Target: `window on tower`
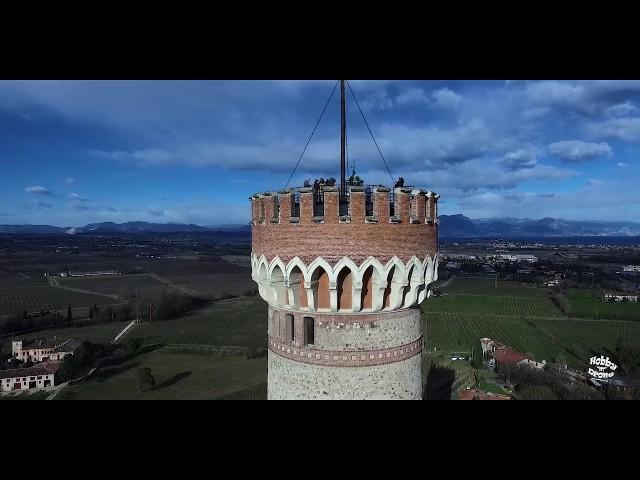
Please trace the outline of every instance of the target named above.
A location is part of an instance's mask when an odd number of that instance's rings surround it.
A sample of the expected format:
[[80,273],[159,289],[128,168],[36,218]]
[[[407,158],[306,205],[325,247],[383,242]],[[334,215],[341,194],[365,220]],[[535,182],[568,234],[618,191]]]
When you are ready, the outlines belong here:
[[314,318],[310,317],[304,317],[304,345],[314,345]]
[[290,314],[286,315],[287,326],[287,330],[289,334],[289,340],[293,342],[295,339],[295,337],[294,316]]

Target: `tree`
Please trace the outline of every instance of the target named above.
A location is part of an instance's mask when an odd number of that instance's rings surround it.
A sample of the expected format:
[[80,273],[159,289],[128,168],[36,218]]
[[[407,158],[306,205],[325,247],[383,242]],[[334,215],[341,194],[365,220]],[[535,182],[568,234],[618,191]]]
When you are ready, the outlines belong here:
[[139,392],[141,393],[145,390],[144,385],[149,385],[152,389],[155,385],[155,379],[151,373],[151,369],[147,367],[138,369],[139,387]]
[[88,315],[89,313],[89,318],[92,319],[94,318],[94,310],[92,306],[89,309]]
[[483,365],[483,357],[482,348],[478,345],[477,347],[473,349],[472,356],[474,367],[479,370],[482,369]]
[[129,350],[133,353],[137,352],[140,348],[141,344],[141,339],[136,337],[136,338],[131,339],[128,344]]
[[69,324],[73,319],[72,310],[71,304],[68,304],[67,317],[66,319]]

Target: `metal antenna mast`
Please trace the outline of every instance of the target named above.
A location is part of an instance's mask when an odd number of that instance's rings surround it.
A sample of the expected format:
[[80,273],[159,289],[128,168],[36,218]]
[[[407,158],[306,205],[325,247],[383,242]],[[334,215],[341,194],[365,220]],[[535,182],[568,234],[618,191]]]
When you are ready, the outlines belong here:
[[340,170],[341,174],[340,185],[340,197],[343,202],[346,197],[346,171],[345,167],[346,149],[346,107],[345,84],[345,80],[340,80],[341,104],[341,161]]

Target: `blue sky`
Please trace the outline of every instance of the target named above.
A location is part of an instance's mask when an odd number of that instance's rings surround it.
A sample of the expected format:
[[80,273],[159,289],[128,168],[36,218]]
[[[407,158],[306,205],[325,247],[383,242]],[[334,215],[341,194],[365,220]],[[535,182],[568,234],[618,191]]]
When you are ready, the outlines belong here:
[[[29,223],[74,226],[103,221],[191,222],[201,224],[243,223],[249,220],[249,197],[253,192],[282,189],[336,81],[0,81],[0,224]],[[640,137],[640,81],[354,81],[350,82],[394,175],[404,177],[407,183],[441,193],[441,214],[462,213],[473,218],[497,216],[640,221],[639,169]],[[300,186],[306,178],[339,176],[339,100],[337,91],[291,184]],[[351,97],[348,97],[348,156],[367,183],[391,183]]]

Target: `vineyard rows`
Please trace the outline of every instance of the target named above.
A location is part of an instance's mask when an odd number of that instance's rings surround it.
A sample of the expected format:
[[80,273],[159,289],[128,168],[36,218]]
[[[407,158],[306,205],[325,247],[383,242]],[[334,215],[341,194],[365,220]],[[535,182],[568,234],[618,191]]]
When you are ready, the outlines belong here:
[[0,288],[0,316],[5,315],[10,315],[24,312],[22,311],[35,312],[43,310],[65,310],[70,303],[73,308],[78,307],[87,307],[94,304],[101,305],[108,304],[116,302],[110,298],[99,295],[84,294],[53,287],[44,286],[42,287],[32,287]]

